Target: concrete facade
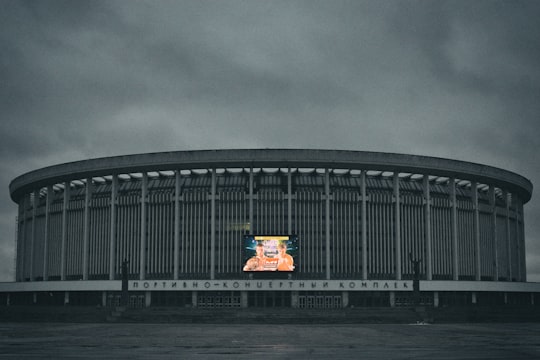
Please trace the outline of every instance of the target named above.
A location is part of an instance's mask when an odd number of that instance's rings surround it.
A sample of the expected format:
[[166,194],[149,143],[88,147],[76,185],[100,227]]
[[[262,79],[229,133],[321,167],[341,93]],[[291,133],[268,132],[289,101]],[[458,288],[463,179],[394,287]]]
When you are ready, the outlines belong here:
[[[122,262],[127,259],[129,281],[232,281],[247,282],[254,281],[242,272],[242,235],[247,234],[297,234],[299,239],[298,268],[287,280],[292,282],[389,281],[413,281],[415,260],[420,263],[421,291],[436,292],[443,291],[481,291],[484,283],[496,284],[485,291],[539,291],[533,284],[526,284],[524,229],[524,204],[531,199],[532,184],[524,177],[508,171],[479,164],[429,157],[369,152],[277,149],[273,150],[217,150],[144,154],[96,159],[58,165],[33,171],[17,178],[9,185],[12,198],[19,206],[17,245],[16,284],[0,284],[0,292],[19,291],[28,283],[28,291],[46,291],[48,285],[57,290],[74,281],[89,291],[114,291],[109,287],[120,279]],[[332,291],[349,303],[349,293],[360,289],[321,288],[309,291]],[[303,289],[278,289],[287,292],[285,302],[295,303],[295,293]],[[239,303],[245,303],[243,289],[229,289],[238,292]],[[185,289],[196,293],[205,289]],[[389,299],[397,299],[393,292]],[[268,288],[259,291],[276,291]]]

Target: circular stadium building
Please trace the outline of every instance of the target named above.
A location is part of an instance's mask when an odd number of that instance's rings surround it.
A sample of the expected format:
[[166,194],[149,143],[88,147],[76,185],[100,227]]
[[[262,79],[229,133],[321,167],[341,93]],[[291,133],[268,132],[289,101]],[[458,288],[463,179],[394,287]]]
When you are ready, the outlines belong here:
[[499,304],[533,304],[540,284],[526,282],[524,219],[524,205],[531,199],[532,185],[526,178],[508,171],[479,164],[431,157],[371,152],[320,150],[260,149],[163,152],[92,159],[43,168],[19,176],[10,183],[11,199],[18,204],[15,282],[0,284],[3,304],[47,304],[157,306],[334,308],[372,306]]

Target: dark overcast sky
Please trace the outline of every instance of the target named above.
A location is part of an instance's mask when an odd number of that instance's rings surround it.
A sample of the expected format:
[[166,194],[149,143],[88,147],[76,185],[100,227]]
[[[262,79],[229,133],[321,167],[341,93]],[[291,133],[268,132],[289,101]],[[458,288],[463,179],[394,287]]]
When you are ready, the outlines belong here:
[[[517,172],[540,187],[540,118],[540,1],[120,1],[4,1],[0,1],[0,212],[0,281],[13,281],[16,205],[10,200],[8,186],[12,178],[34,169],[69,161],[131,153],[220,148],[312,148],[381,151],[444,157],[486,164]],[[540,197],[537,190],[525,208],[529,281],[540,281]]]

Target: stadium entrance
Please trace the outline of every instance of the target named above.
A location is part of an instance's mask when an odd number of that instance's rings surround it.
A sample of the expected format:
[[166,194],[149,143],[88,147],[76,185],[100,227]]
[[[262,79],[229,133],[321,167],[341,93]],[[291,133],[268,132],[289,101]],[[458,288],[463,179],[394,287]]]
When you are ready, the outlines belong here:
[[202,308],[237,308],[241,307],[241,299],[240,292],[236,291],[229,292],[202,292],[197,294],[197,307]]
[[291,307],[291,292],[281,291],[261,291],[257,292],[248,292],[248,307]]
[[331,309],[340,308],[343,306],[342,295],[341,293],[321,293],[306,292],[298,295],[298,308],[317,309]]

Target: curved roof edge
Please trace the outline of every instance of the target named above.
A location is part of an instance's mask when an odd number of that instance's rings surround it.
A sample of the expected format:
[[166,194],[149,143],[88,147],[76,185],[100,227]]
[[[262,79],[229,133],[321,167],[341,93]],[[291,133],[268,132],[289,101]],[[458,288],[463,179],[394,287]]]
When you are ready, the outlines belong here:
[[442,176],[483,182],[501,187],[518,194],[526,202],[531,199],[533,186],[531,182],[521,175],[495,167],[469,162],[426,156],[376,152],[336,150],[281,149],[237,149],[233,150],[203,150],[148,153],[98,158],[60,164],[38,169],[24,174],[14,179],[9,186],[12,200],[16,202],[24,194],[37,187],[41,187],[65,181],[117,174],[166,170],[208,168],[290,167],[324,167],[342,169],[359,169],[406,172]]

